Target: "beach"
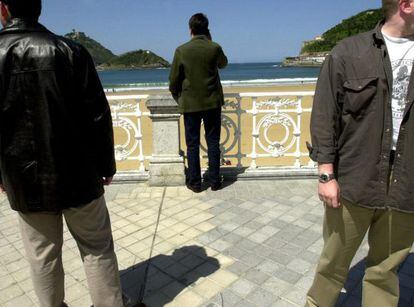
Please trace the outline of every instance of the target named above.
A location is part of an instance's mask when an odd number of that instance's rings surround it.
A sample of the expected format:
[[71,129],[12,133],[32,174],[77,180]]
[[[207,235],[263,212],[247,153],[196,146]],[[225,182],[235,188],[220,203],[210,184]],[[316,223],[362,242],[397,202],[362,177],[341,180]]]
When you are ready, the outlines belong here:
[[[222,141],[225,142],[224,149],[233,146],[231,150],[224,155],[223,167],[249,167],[251,163],[251,158],[245,156],[251,153],[253,144],[252,138],[253,126],[252,115],[246,111],[252,109],[252,99],[249,97],[243,97],[240,102],[240,113],[237,110],[237,102],[235,98],[226,98],[227,103],[235,102],[236,104],[223,108],[223,114],[228,120],[228,129],[222,129]],[[315,91],[315,83],[312,84],[295,84],[271,85],[267,84],[250,86],[249,85],[237,86],[224,86],[223,89],[226,96],[231,96],[244,93],[283,92],[292,92]],[[143,154],[147,159],[152,155],[152,122],[148,116],[142,116],[142,136]],[[258,158],[257,163],[259,167],[278,166],[293,166],[295,162],[295,156],[277,156],[273,157]],[[159,89],[123,90],[119,92],[108,92],[106,96],[147,95],[169,95],[168,89]],[[306,142],[310,140],[309,124],[310,120],[310,112],[304,112],[300,118],[301,133],[300,146],[300,152],[307,152]],[[279,141],[285,138],[285,128],[281,126],[273,126],[268,130],[267,137],[272,141]],[[128,171],[137,170],[139,166],[139,161],[118,161],[117,166],[119,171]],[[115,144],[123,144],[128,142],[128,136],[121,127],[114,127]],[[303,97],[302,104],[302,109],[310,109],[312,106],[313,96]],[[181,149],[185,152],[184,132],[182,118],[181,121]],[[302,166],[308,165],[310,161],[308,157],[301,157],[300,162]],[[145,113],[149,111],[145,106],[145,100],[140,101],[140,109]],[[274,100],[276,97],[263,97],[256,100],[259,101]],[[202,167],[207,167],[207,158],[202,159]],[[297,113],[290,116],[296,123],[297,119]],[[258,114],[257,121],[260,121],[265,115]],[[266,152],[260,148],[258,148],[257,154]],[[236,141],[237,135],[237,129],[241,135]],[[202,137],[202,145],[205,149],[205,142]],[[145,160],[145,166],[148,167],[148,160]],[[288,137],[293,139],[293,133]],[[129,101],[131,104],[137,102]],[[287,143],[291,143],[288,138]],[[201,154],[205,156],[205,152]]]

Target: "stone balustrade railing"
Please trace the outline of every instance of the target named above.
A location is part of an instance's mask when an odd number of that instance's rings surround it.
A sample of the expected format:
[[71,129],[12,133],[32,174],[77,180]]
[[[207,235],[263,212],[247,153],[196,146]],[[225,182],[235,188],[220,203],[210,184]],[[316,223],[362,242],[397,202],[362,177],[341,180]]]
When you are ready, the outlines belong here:
[[[315,164],[309,159],[305,143],[309,140],[309,124],[314,92],[259,92],[255,93],[226,94],[222,117],[222,134],[221,143],[223,174],[241,179],[254,177],[307,176],[316,174]],[[150,96],[146,95],[118,96],[112,95],[107,97],[110,102],[113,118],[116,144],[115,149],[116,157],[120,167],[116,180],[144,180],[155,186],[176,185],[184,184],[185,145],[182,126],[176,103],[169,95]],[[206,147],[202,144],[202,156],[206,166]]]

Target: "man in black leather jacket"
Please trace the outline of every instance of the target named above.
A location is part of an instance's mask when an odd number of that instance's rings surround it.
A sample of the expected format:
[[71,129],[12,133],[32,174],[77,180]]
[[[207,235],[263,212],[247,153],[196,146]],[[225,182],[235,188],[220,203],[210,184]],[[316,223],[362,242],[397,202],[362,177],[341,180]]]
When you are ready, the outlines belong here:
[[84,48],[67,39],[55,35],[37,22],[41,9],[41,0],[5,0],[0,2],[2,29],[0,33],[0,189],[6,192],[12,209],[18,211],[23,242],[30,265],[35,290],[41,305],[49,307],[64,306],[64,276],[62,264],[63,216],[71,233],[77,242],[83,261],[94,306],[123,306],[121,288],[108,211],[105,203],[103,185],[109,185],[116,171],[115,166],[112,123],[110,109],[90,55]]

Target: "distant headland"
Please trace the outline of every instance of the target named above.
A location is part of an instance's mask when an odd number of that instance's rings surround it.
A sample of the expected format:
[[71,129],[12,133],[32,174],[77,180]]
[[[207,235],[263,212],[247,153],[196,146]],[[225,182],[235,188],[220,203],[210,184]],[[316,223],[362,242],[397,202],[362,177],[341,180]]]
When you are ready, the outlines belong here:
[[370,10],[364,11],[356,15],[344,20],[339,24],[330,29],[321,35],[312,40],[303,42],[302,48],[299,56],[285,58],[282,65],[285,66],[291,66],[310,67],[321,66],[325,58],[339,41],[345,38],[373,29],[379,21],[383,20],[383,14],[381,9]]
[[73,30],[72,32],[65,35],[65,37],[74,41],[84,46],[88,50],[92,57],[98,70],[124,70],[135,69],[158,68],[170,67],[170,63],[161,57],[149,50],[143,50],[141,49],[125,53],[118,56],[95,40],[87,36],[84,32],[80,32]]

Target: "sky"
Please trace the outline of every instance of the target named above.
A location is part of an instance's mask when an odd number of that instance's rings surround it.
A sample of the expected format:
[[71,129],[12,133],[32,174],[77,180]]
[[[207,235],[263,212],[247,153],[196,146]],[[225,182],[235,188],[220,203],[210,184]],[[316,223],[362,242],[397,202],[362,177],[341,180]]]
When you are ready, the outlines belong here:
[[231,63],[264,62],[277,62],[288,56],[298,55],[303,41],[313,39],[341,21],[364,10],[381,7],[381,0],[213,0],[78,0],[74,1],[62,0],[43,0],[43,10],[41,22],[55,33],[63,35],[75,29],[85,33],[115,53],[119,54],[138,49],[151,50],[171,62],[175,48],[189,39],[188,20],[194,13],[204,12],[210,20],[210,29],[214,40],[222,46]]

